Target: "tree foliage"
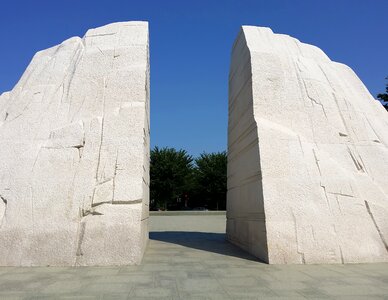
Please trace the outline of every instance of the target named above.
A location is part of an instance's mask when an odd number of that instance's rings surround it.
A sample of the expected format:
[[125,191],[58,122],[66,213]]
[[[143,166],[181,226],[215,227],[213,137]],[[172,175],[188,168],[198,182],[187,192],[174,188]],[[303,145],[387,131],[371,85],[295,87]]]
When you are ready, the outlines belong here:
[[226,209],[226,171],[227,159],[226,152],[212,153],[204,153],[194,160],[185,150],[177,150],[173,148],[161,148],[155,147],[151,152],[150,176],[151,180],[150,188],[151,192],[151,209],[186,209],[200,207],[205,207],[211,209]]
[[[381,93],[377,95],[377,97],[382,103],[386,110],[388,111],[388,82],[386,85],[386,89],[385,93],[381,94]],[[388,77],[385,78],[388,80]]]
[[184,194],[190,186],[193,166],[193,157],[188,154],[185,150],[177,150],[173,148],[160,148],[156,147],[151,151],[150,172],[150,177],[151,205],[165,209]]
[[199,196],[206,203],[205,205],[211,209],[222,210],[226,209],[227,173],[227,157],[226,152],[221,152],[217,153],[203,153],[195,160],[196,166],[194,173],[195,184],[197,196]]

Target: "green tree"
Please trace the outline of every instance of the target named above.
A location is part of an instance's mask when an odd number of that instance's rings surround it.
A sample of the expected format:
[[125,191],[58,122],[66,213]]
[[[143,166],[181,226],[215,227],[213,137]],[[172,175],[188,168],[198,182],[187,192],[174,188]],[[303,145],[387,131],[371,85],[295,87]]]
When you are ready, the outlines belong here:
[[166,209],[170,206],[176,204],[178,198],[181,198],[189,190],[192,181],[193,165],[193,157],[189,155],[185,150],[178,150],[166,147],[160,149],[156,147],[151,151],[150,158],[150,186],[151,208],[162,208]]
[[196,166],[194,172],[195,184],[194,188],[196,196],[211,209],[223,210],[226,209],[227,176],[227,157],[226,152],[220,152],[216,153],[202,153],[195,161]]
[[[377,97],[382,103],[386,110],[388,111],[388,82],[386,85],[386,92],[382,94],[378,94]],[[388,77],[385,78],[388,80]]]

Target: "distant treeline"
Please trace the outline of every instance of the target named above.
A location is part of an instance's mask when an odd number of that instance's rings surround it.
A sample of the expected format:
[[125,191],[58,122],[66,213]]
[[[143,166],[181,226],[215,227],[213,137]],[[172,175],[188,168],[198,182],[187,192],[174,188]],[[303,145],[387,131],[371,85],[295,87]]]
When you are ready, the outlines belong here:
[[227,157],[226,152],[204,153],[195,159],[184,150],[177,150],[173,148],[161,148],[155,147],[151,152],[150,179],[150,210],[184,210],[195,209],[226,210],[226,205]]

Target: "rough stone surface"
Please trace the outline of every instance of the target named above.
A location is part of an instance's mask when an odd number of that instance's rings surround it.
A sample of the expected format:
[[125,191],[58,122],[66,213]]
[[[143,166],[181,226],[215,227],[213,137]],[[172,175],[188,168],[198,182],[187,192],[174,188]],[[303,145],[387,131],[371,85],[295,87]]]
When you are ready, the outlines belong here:
[[13,90],[0,95],[0,265],[26,266],[45,265],[115,265],[140,263],[148,239],[149,165],[149,67],[148,22],[124,22],[111,24],[88,31],[84,38],[74,37],[57,46],[38,52]]
[[345,65],[331,61],[319,48],[306,44],[286,35],[275,34],[268,28],[244,26],[233,47],[229,86],[228,171],[227,235],[229,240],[267,262],[276,264],[345,263],[388,261],[388,114],[372,96],[354,72]]

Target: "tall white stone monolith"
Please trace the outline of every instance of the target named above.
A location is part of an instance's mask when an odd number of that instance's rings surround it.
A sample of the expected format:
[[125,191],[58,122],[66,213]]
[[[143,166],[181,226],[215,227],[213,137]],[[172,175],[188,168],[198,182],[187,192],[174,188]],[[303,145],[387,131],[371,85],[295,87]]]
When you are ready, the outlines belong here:
[[149,168],[149,47],[147,22],[121,22],[89,30],[83,38],[73,37],[57,46],[38,52],[13,90],[0,95],[0,266],[91,265],[111,265],[134,264],[141,261],[148,238]]
[[354,263],[388,261],[388,114],[371,95],[353,71],[345,65],[331,61],[319,48],[303,43],[287,35],[275,34],[268,28],[244,26],[233,47],[229,84],[228,173],[227,232],[228,239],[263,260],[272,264],[307,263]]

